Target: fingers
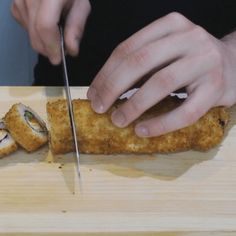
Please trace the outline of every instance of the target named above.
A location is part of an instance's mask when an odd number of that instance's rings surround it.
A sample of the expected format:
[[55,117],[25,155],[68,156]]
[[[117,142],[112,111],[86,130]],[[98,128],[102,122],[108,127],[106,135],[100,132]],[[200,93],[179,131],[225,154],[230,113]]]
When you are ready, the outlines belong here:
[[183,31],[194,25],[182,16],[176,13],[172,13],[167,16],[160,19],[145,28],[120,45],[113,53],[107,62],[96,77],[89,90],[87,95],[90,100],[92,100],[92,105],[95,111],[101,113],[106,111],[117,98],[122,93],[134,84],[140,78],[155,68],[169,62],[168,60],[174,60],[176,57],[181,56],[186,45],[183,45],[177,33],[176,37],[164,37],[174,32]]
[[13,15],[17,20],[24,28],[28,30],[30,38],[31,44],[34,50],[48,57],[53,64],[59,64],[61,59],[60,50],[60,44],[59,33],[57,24],[58,24],[61,14],[65,4],[65,0],[15,0],[12,5],[12,11]]
[[58,28],[58,24],[62,15],[66,10],[65,19],[65,41],[67,50],[70,55],[78,55],[79,42],[82,37],[86,21],[90,11],[90,5],[88,0],[14,0],[12,7],[12,14],[22,26],[28,30],[32,47],[38,52],[49,58],[52,64],[58,64],[61,62],[60,41],[60,34]]
[[[186,86],[197,78],[204,75],[209,69],[209,65],[207,65],[206,61],[206,57],[202,56],[197,57],[186,57],[182,59],[175,62],[156,73],[133,95],[130,99],[116,110],[112,115],[112,120],[115,125],[119,127],[124,127],[128,125],[135,120],[147,110],[153,106],[167,96],[172,92],[177,90]],[[191,70],[187,70],[185,69],[191,67]]]
[[46,57],[48,56],[47,52],[44,46],[44,42],[41,39],[35,26],[36,24],[38,9],[41,3],[41,0],[31,1],[32,0],[27,0],[26,3],[27,10],[28,14],[28,29],[31,45],[33,49]]
[[191,94],[189,98],[179,107],[174,110],[155,118],[141,122],[135,127],[135,131],[138,136],[143,137],[148,137],[159,136],[191,125],[197,121],[201,117],[212,107],[214,106],[215,101],[218,97],[218,95],[212,88],[211,84],[206,85],[202,85],[197,88],[195,92]]
[[[112,122],[119,127],[125,127],[138,118],[141,114],[164,98],[170,93],[185,86],[190,95],[188,99],[178,108],[168,113],[147,121],[142,122],[136,126],[135,130],[138,135],[144,137],[158,136],[184,127],[190,125],[196,121],[206,112],[212,107],[216,105],[223,90],[221,86],[223,81],[222,64],[222,54],[216,39],[199,26],[194,25],[178,14],[174,13],[156,22],[133,36],[117,47],[96,77],[89,89],[87,96],[91,101],[92,107],[96,112],[101,113],[106,112],[116,99],[124,92],[141,79],[148,75],[149,79],[144,84],[139,91],[135,94],[112,114]],[[168,19],[172,19],[171,23]]]
[[[157,70],[168,64],[173,61],[184,56],[186,51],[190,49],[191,42],[186,39],[186,34],[175,34],[174,36],[168,37],[163,38],[152,43],[147,45],[131,54],[126,58],[120,64],[109,76],[103,75],[101,71],[99,77],[93,82],[91,86],[95,95],[91,95],[91,88],[89,96],[92,101],[92,106],[95,111],[101,113],[106,111],[119,96],[134,84],[141,78],[148,73],[154,70]],[[183,40],[185,42],[183,45]],[[102,108],[104,110],[99,110]],[[93,98],[91,97],[96,96]]]
[[[155,21],[149,25],[133,35],[129,38],[120,44],[114,51],[104,66],[95,78],[94,83],[101,80],[105,77],[109,77],[111,74],[122,61],[131,54],[148,44],[149,44],[170,34],[175,32],[187,30],[193,26],[193,23],[180,14],[175,12],[167,15]],[[90,94],[92,94],[93,89],[88,90],[88,98],[90,98]],[[92,85],[91,87],[93,87],[93,83]]]
[[86,22],[90,12],[91,8],[90,3],[86,0],[76,0],[71,8],[70,12],[69,12],[66,20],[65,29],[65,41],[67,50],[70,55],[75,56],[78,54],[79,48],[79,44],[82,38]]
[[12,14],[15,18],[21,25],[24,29],[27,29],[28,27],[28,14],[25,3],[24,1],[15,0],[12,5],[11,8],[11,12]]
[[35,23],[35,27],[37,31],[38,36],[42,43],[47,55],[49,58],[52,64],[59,64],[61,60],[60,43],[60,35],[58,27],[58,23],[59,23],[62,11],[64,7],[64,1],[62,0],[41,0],[41,3],[38,10]]
[[34,0],[36,1],[28,0],[15,0],[12,5],[11,11],[16,20],[27,30],[28,30],[31,44],[32,48],[36,51],[40,53],[45,56],[47,56],[47,53],[45,49],[42,41],[37,32],[35,28],[35,25],[38,8],[40,4],[41,0]]

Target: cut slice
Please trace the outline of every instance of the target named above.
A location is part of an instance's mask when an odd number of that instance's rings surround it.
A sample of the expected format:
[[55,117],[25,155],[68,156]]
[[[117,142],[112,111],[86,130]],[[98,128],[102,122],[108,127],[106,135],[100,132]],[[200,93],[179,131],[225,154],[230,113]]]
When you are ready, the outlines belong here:
[[4,119],[5,120],[5,124],[12,136],[16,141],[22,147],[29,152],[35,151],[43,145],[47,143],[48,138],[48,134],[47,130],[46,125],[39,115],[29,107],[26,106],[20,103],[21,104],[16,104],[12,106],[12,107],[6,115]]
[[16,151],[18,147],[17,146],[16,142],[15,142],[10,134],[6,128],[4,123],[1,119],[0,122],[0,157],[3,157],[8,155]]

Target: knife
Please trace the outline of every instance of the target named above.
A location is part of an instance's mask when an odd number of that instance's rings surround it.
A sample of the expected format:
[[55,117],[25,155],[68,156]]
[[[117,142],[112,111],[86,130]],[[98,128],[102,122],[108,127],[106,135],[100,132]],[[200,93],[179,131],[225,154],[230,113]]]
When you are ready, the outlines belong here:
[[65,51],[64,34],[63,29],[61,25],[59,25],[60,36],[61,42],[61,51],[64,76],[63,75],[64,81],[64,87],[66,94],[68,110],[69,117],[72,134],[75,148],[75,152],[77,161],[77,166],[76,164],[77,169],[77,173],[79,181],[80,187],[81,190],[81,181],[80,162],[80,154],[77,139],[76,127],[75,122],[73,108],[69,83],[68,76],[66,60],[65,55]]

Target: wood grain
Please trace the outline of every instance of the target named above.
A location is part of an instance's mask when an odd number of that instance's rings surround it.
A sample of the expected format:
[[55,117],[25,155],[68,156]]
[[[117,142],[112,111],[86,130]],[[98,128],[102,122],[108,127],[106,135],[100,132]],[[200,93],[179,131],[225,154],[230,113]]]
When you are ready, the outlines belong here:
[[[105,156],[82,155],[82,164],[81,168],[83,185],[83,194],[79,189],[75,171],[74,157],[72,153],[62,156],[52,157],[47,146],[32,154],[28,154],[22,150],[0,160],[0,235],[118,235],[160,235],[165,236],[236,235],[236,133],[235,121],[236,115],[236,110],[234,106],[231,110],[232,115],[231,122],[222,145],[206,153],[195,152],[191,151],[168,155],[127,155]],[[0,113],[1,117],[15,102],[22,102],[36,110],[46,120],[46,102],[55,98],[63,96],[61,88],[0,87]],[[76,98],[84,98],[87,88],[73,88],[72,95]]]

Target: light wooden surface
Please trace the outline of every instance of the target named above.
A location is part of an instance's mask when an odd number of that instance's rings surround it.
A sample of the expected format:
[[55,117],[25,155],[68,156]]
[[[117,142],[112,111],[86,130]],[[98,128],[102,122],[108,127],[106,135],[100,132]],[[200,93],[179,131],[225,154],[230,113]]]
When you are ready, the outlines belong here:
[[[99,234],[106,235],[160,235],[165,236],[236,235],[236,141],[235,108],[231,109],[232,119],[225,138],[222,145],[206,153],[193,152],[191,151],[168,155],[131,155],[101,156],[83,155],[81,162],[83,193],[79,189],[76,177],[73,154],[68,154],[64,156],[51,157],[46,146],[33,154],[28,154],[21,150],[14,154],[0,160],[0,235],[79,235]],[[13,103],[20,102],[31,106],[46,120],[45,105],[47,101],[61,95],[61,88],[0,87],[0,117],[6,112]],[[74,88],[72,92],[73,97],[82,98],[86,95],[86,88]]]

